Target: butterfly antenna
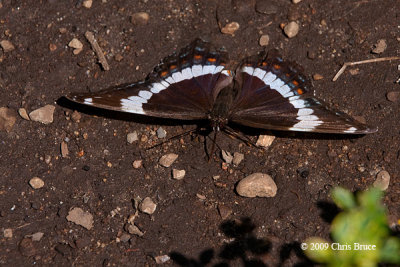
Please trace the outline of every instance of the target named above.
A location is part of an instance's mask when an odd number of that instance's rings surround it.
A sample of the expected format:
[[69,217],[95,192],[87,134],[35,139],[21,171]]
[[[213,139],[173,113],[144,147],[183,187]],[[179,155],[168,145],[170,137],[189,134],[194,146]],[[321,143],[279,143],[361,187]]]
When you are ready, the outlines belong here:
[[259,148],[259,146],[254,143],[250,138],[244,135],[240,132],[236,131],[231,128],[227,126],[226,125],[223,129],[223,133],[224,133],[229,136],[233,137],[243,142],[249,146],[257,148]]
[[188,135],[192,134],[194,132],[198,131],[198,130],[197,126],[195,129],[192,129],[190,130],[179,134],[171,137],[164,141],[154,145],[148,148],[145,149],[148,150],[149,150],[162,145],[172,140],[174,140],[185,136]]

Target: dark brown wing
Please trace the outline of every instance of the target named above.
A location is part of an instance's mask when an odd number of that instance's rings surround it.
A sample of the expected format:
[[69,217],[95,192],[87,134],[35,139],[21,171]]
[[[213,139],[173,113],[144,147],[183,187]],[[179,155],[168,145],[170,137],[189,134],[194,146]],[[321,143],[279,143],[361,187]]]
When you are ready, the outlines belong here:
[[72,101],[101,108],[164,118],[182,119],[182,120],[205,119],[206,113],[211,110],[216,97],[221,87],[225,86],[231,82],[232,78],[229,71],[224,70],[226,58],[226,53],[212,50],[207,42],[197,39],[188,46],[181,50],[178,54],[174,54],[164,59],[149,76],[147,80],[143,82],[122,85],[114,87],[95,93],[73,94],[68,97]]
[[330,110],[319,100],[311,96],[309,90],[311,83],[302,73],[302,68],[292,62],[284,62],[280,56],[273,52],[274,56],[264,57],[264,54],[256,59],[250,59],[243,64],[237,74],[238,83],[242,86],[234,103],[230,119],[240,124],[252,127],[276,130],[303,131],[309,132],[332,133],[355,134],[364,134],[376,132],[376,129],[371,128],[353,119],[349,116],[341,112],[335,112]]

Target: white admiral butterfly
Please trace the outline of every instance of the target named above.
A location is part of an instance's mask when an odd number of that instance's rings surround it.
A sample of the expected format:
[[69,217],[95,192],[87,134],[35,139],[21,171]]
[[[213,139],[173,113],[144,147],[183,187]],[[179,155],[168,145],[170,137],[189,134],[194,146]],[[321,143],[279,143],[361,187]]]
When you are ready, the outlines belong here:
[[238,69],[235,74],[226,68],[227,54],[223,49],[218,51],[211,49],[210,44],[201,40],[197,39],[178,53],[164,59],[148,77],[145,81],[117,86],[112,88],[94,93],[74,94],[68,97],[72,101],[105,109],[157,117],[185,120],[191,120],[208,119],[215,130],[223,129],[229,121],[246,126],[264,129],[346,134],[364,134],[376,132],[376,129],[372,128],[353,119],[344,113],[331,111],[319,100],[307,94],[312,83],[301,72],[302,68],[293,62],[286,62],[274,52],[259,55],[244,61]]

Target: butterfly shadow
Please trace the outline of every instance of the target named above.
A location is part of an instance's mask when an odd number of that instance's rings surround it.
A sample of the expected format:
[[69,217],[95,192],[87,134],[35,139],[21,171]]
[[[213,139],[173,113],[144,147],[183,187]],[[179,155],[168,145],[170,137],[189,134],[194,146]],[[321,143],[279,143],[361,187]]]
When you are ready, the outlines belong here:
[[222,246],[219,252],[214,251],[213,249],[207,249],[201,252],[197,259],[186,256],[178,252],[174,251],[169,254],[174,263],[180,266],[199,267],[210,266],[211,262],[217,262],[211,266],[218,267],[226,267],[230,266],[230,262],[238,260],[242,263],[242,266],[268,267],[260,258],[260,257],[269,253],[271,249],[271,242],[265,239],[257,238],[253,232],[256,227],[250,218],[243,218],[240,220],[229,220],[224,222],[220,225],[220,229],[224,234],[228,238],[233,241]]

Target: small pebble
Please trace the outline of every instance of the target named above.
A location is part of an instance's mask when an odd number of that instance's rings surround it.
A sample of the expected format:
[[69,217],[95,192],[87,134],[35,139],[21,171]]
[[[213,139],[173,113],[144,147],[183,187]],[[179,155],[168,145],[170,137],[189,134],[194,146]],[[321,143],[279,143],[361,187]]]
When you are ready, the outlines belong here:
[[120,238],[121,241],[125,243],[129,241],[131,237],[129,234],[125,233],[123,233]]
[[142,212],[150,215],[154,213],[156,209],[157,205],[154,203],[150,197],[146,197],[139,205],[139,210]]
[[277,191],[277,187],[274,181],[269,175],[261,173],[255,173],[250,175],[243,179],[239,182],[236,188],[237,193],[241,196],[248,197],[274,197]]
[[69,154],[68,146],[66,142],[64,141],[62,141],[60,145],[61,154],[63,158],[67,158]]
[[41,240],[44,235],[45,234],[41,232],[37,232],[37,233],[32,234],[31,239],[32,237],[32,241],[37,242]]
[[219,206],[218,204],[218,210],[220,215],[223,220],[226,220],[232,213],[232,209],[224,205],[220,204]]
[[75,49],[82,49],[83,47],[83,46],[82,42],[77,39],[78,38],[74,38],[69,42],[68,46]]
[[164,167],[170,167],[175,161],[178,157],[178,155],[173,153],[169,153],[171,154],[167,154],[161,157],[159,161],[159,164]]
[[233,157],[231,153],[224,150],[221,151],[221,152],[223,160],[227,163],[230,164],[232,163]]
[[127,134],[127,141],[130,145],[131,144],[134,142],[138,140],[138,135],[136,131],[132,132]]
[[260,135],[256,143],[257,146],[264,147],[266,148],[270,146],[274,140],[275,138],[275,136],[267,135]]
[[40,108],[33,111],[29,113],[29,116],[32,121],[40,122],[44,124],[49,124],[53,122],[53,115],[55,108],[53,105],[47,105],[45,106]]
[[206,196],[205,196],[201,194],[197,193],[196,196],[201,200],[206,200]]
[[128,233],[133,234],[131,235],[136,235],[140,237],[144,235],[144,234],[137,226],[133,224],[129,224],[129,226],[127,228]]
[[88,8],[88,9],[92,7],[93,1],[94,0],[84,0],[82,4],[83,7]]
[[261,36],[259,40],[259,45],[262,46],[268,46],[270,38],[269,39],[269,35],[265,34]]
[[301,0],[292,0],[292,3],[297,4],[301,2]]
[[24,119],[26,120],[30,120],[29,116],[25,108],[19,108],[18,111],[19,115]]
[[15,111],[6,107],[1,107],[0,110],[0,131],[4,131],[9,132],[11,131],[16,121],[16,118]]
[[132,164],[133,168],[137,169],[142,167],[142,160],[134,160]]
[[390,175],[387,171],[383,170],[376,175],[376,179],[374,183],[373,184],[374,187],[379,189],[383,191],[384,191],[389,187],[390,179]]
[[10,52],[14,50],[15,48],[14,46],[10,41],[6,40],[2,40],[1,42],[0,40],[0,45],[2,48],[4,52]]
[[52,43],[50,43],[49,46],[49,50],[52,52],[56,50],[57,49],[57,45]]
[[284,28],[284,32],[288,38],[292,38],[296,36],[298,34],[299,30],[299,26],[297,22],[293,21],[291,22],[289,22]]
[[372,53],[376,54],[380,54],[384,52],[387,48],[387,44],[385,39],[380,39],[374,46],[373,50],[372,48]]
[[361,71],[357,68],[351,68],[353,69],[349,69],[349,73],[354,76],[354,75],[358,75],[360,72]]
[[44,182],[41,178],[37,177],[32,177],[34,178],[31,178],[29,182],[30,186],[34,189],[39,189],[43,187],[44,186]]
[[174,169],[172,171],[172,178],[178,180],[180,180],[184,178],[186,172],[184,171],[186,170],[182,170]]
[[244,154],[237,152],[235,152],[233,156],[233,158],[232,163],[236,166],[238,166],[244,158]]
[[69,212],[66,218],[67,220],[83,227],[89,230],[92,229],[94,221],[93,219],[93,215],[91,213],[83,211],[81,208],[79,208],[76,207],[69,211]]
[[221,31],[223,34],[227,34],[234,35],[234,33],[238,30],[240,26],[239,23],[235,22],[233,22],[226,24],[222,29],[221,27]]
[[71,120],[74,122],[79,122],[81,118],[81,114],[77,111],[75,109],[71,115]]
[[161,127],[160,126],[157,130],[157,137],[161,139],[166,137],[167,132]]
[[131,17],[131,23],[135,24],[136,25],[143,25],[147,24],[150,18],[149,14],[145,12],[140,12],[133,14]]
[[398,91],[393,91],[389,92],[386,94],[387,100],[391,101],[392,102],[398,102],[400,97],[400,92]]
[[171,258],[167,255],[160,255],[162,256],[158,256],[154,257],[155,260],[157,264],[163,264],[169,261],[170,259]]
[[13,230],[10,228],[6,228],[8,229],[4,229],[3,234],[4,234],[4,238],[12,238],[13,236]]
[[320,74],[317,73],[313,75],[313,78],[315,81],[322,80],[324,77]]

